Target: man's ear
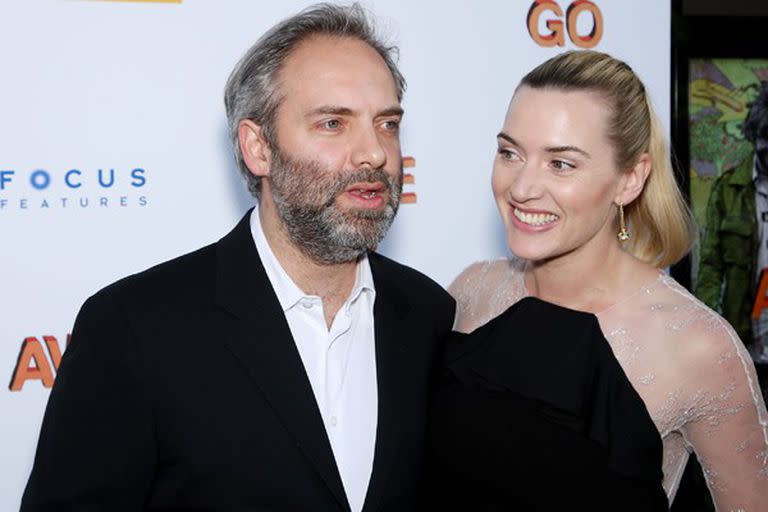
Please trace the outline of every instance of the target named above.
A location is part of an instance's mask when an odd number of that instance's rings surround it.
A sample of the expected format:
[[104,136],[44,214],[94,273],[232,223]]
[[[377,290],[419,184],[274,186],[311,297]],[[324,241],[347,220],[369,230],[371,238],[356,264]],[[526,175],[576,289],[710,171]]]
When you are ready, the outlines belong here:
[[614,201],[618,204],[628,205],[638,197],[644,188],[647,179],[652,169],[652,163],[649,153],[643,153],[634,166],[624,173],[620,187]]
[[249,119],[242,119],[238,126],[238,139],[240,148],[244,163],[254,176],[264,177],[269,175],[271,154],[269,146],[264,136],[262,127]]

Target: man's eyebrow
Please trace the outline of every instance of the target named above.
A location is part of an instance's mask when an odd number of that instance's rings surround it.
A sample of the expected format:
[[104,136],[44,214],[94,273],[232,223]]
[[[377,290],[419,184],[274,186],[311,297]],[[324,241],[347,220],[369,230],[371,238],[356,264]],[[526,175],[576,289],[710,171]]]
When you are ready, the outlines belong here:
[[354,114],[352,110],[346,107],[337,106],[329,105],[325,105],[313,109],[306,113],[305,117],[311,117],[319,115],[330,115],[347,116],[351,116]]
[[[306,113],[305,117],[312,117],[320,115],[352,116],[356,115],[352,109],[345,107],[330,105],[325,105],[313,109]],[[376,117],[385,116],[401,116],[404,114],[404,110],[398,106],[393,106],[378,112]]]
[[[586,151],[576,146],[570,145],[565,145],[563,146],[553,146],[544,148],[545,151],[551,153],[574,152],[580,153],[587,158],[592,158],[592,156]],[[519,146],[518,142],[514,138],[503,132],[499,132],[497,137],[505,140],[510,143],[514,145]]]
[[383,110],[378,113],[376,117],[385,116],[397,116],[402,117],[405,111],[401,107],[397,106],[395,107],[391,107]]

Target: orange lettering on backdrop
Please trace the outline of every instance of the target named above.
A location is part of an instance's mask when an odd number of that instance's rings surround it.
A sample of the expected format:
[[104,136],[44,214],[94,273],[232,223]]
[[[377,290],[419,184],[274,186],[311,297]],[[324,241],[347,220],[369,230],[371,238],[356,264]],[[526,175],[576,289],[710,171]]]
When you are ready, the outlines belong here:
[[[62,356],[57,338],[50,336],[42,336],[45,343],[55,370],[58,372]],[[68,337],[68,343],[69,341],[69,335]]]
[[[594,48],[600,41],[603,34],[603,18],[600,10],[593,2],[586,0],[578,0],[569,6],[567,10],[567,28],[570,40],[577,46],[583,48]],[[582,36],[577,33],[577,22],[579,15],[584,12],[591,13],[593,20],[593,26],[591,31],[586,35]]]
[[755,299],[751,317],[754,320],[758,320],[762,312],[768,305],[768,269],[763,269],[762,271],[757,293]]
[[[563,17],[563,11],[556,2],[549,0],[537,0],[530,8],[527,19],[527,23],[529,32],[534,41],[541,46],[547,47],[564,46],[565,42],[563,27],[563,22],[559,19]],[[551,32],[545,35],[539,33],[538,27],[541,14],[546,11],[552,11],[558,19],[550,20],[546,21],[546,26]]]
[[41,380],[44,387],[48,388],[52,387],[54,380],[53,372],[49,364],[42,346],[37,338],[33,337],[27,337],[23,341],[16,367],[13,374],[9,388],[12,391],[20,391],[27,380]]
[[[417,197],[415,192],[401,192],[401,202],[404,204],[413,204],[417,202]],[[415,158],[410,156],[404,156],[402,160],[402,168],[413,168],[416,164]],[[403,178],[403,184],[412,185],[416,182],[413,173],[404,173]]]

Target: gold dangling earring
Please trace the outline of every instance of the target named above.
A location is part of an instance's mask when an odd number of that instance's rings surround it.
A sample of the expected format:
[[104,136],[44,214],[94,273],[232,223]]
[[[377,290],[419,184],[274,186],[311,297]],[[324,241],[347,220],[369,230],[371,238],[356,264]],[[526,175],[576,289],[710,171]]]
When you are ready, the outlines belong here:
[[620,230],[617,236],[620,242],[627,242],[630,238],[630,234],[627,228],[625,223],[624,214],[623,203],[620,202],[618,205],[619,212]]

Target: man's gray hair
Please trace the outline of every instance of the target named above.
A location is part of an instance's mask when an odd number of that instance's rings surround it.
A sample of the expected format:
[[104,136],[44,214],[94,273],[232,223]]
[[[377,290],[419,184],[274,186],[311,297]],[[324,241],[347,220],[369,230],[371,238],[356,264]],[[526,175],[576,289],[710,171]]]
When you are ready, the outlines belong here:
[[311,6],[294,16],[281,21],[262,36],[246,53],[232,71],[225,88],[225,103],[229,135],[237,165],[245,179],[251,194],[258,198],[261,190],[259,177],[253,175],[245,165],[238,139],[238,128],[241,120],[249,119],[261,127],[265,139],[271,147],[276,148],[275,117],[283,97],[278,86],[278,75],[286,59],[297,45],[309,37],[319,35],[354,38],[370,45],[383,59],[392,74],[397,90],[398,99],[402,100],[406,83],[396,64],[398,49],[383,42],[378,36],[372,19],[363,7],[356,3],[346,6],[322,3]]

